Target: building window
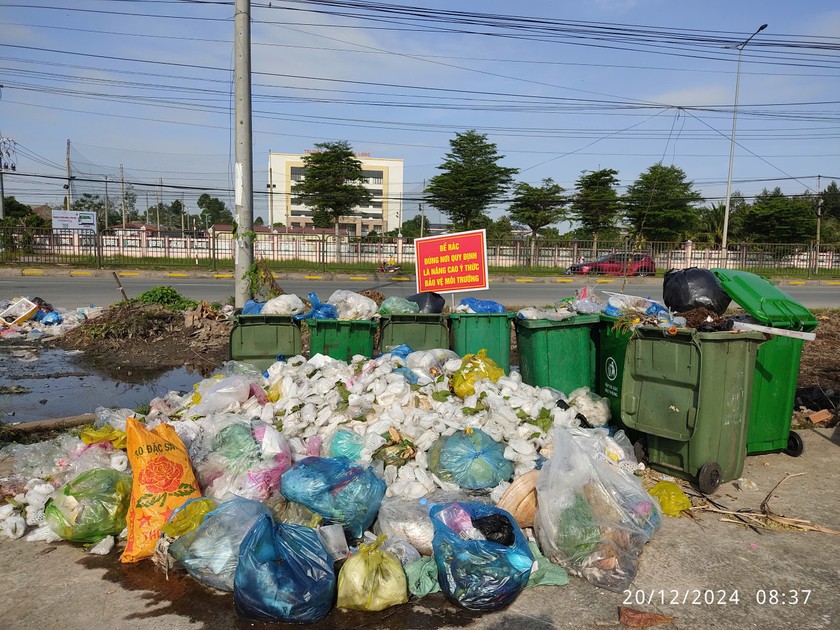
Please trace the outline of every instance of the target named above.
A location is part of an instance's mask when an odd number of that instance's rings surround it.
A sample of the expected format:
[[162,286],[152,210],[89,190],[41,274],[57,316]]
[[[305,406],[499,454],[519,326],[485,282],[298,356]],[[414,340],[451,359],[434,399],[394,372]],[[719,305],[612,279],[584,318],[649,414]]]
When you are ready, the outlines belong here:
[[302,167],[291,167],[291,177],[292,181],[302,181],[304,178],[306,168]]
[[383,171],[367,170],[363,170],[362,173],[366,179],[368,184],[383,184],[384,173]]

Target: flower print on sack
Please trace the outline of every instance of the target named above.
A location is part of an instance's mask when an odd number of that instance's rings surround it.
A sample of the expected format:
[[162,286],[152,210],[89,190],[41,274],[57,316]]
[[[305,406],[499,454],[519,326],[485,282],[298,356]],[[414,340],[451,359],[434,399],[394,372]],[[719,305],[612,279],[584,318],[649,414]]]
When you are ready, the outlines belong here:
[[179,497],[188,495],[195,492],[195,487],[188,483],[182,483],[184,470],[182,465],[161,456],[150,461],[144,469],[140,471],[138,479],[149,492],[140,496],[136,503],[137,508],[147,507],[159,503],[163,506],[168,496]]

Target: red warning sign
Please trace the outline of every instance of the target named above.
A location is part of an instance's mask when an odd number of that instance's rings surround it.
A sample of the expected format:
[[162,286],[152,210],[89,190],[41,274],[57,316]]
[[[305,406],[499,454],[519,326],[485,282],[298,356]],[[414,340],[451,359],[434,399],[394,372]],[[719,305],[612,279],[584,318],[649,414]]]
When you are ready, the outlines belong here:
[[484,229],[467,232],[415,239],[415,245],[417,276],[417,292],[433,292],[442,293],[447,292],[484,290],[489,288],[486,258],[486,235]]

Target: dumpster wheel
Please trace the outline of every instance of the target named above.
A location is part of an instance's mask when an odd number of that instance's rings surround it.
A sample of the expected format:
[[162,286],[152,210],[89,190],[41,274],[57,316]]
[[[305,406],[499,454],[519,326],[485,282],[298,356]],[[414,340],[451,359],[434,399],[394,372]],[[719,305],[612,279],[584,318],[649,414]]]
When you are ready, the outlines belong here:
[[801,436],[797,433],[793,431],[790,431],[787,443],[787,448],[783,450],[786,454],[792,457],[797,457],[801,456],[804,450],[804,445]]
[[705,494],[713,494],[718,488],[721,481],[722,472],[718,463],[713,461],[705,463],[700,469],[698,477],[698,484],[701,491]]

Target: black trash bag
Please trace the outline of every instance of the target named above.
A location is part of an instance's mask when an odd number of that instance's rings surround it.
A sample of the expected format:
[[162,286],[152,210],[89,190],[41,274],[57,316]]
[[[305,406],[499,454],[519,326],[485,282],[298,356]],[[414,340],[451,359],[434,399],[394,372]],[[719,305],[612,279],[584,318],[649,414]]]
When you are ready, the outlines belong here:
[[493,514],[482,518],[473,519],[472,524],[477,529],[485,536],[486,540],[502,544],[510,547],[515,541],[514,531],[509,519],[501,514]]
[[676,313],[680,313],[702,307],[709,309],[718,315],[723,315],[732,300],[722,288],[716,276],[708,269],[692,267],[680,270],[672,269],[664,275],[663,292],[663,298],[666,306]]
[[420,313],[427,314],[437,314],[442,313],[445,303],[445,298],[438,293],[430,292],[424,292],[405,297],[406,300],[416,303],[420,306]]

